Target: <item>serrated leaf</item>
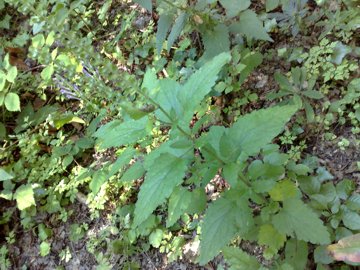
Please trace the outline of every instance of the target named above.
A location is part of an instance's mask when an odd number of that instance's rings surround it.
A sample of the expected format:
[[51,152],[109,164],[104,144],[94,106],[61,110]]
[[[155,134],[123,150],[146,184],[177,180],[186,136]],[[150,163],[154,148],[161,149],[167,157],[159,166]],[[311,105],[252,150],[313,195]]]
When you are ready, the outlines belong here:
[[230,242],[232,238],[236,235],[237,229],[236,219],[239,214],[239,210],[237,209],[236,204],[229,200],[225,198],[218,199],[210,205],[206,212],[202,229],[201,239],[200,246],[200,257],[199,259],[200,265],[204,265],[220,252],[221,249]]
[[229,51],[230,47],[229,31],[227,26],[223,24],[218,24],[215,28],[210,30],[211,29],[206,28],[205,30],[201,32],[202,34],[202,40],[205,50],[204,54],[203,55],[199,61],[201,62],[210,60],[221,53]]
[[135,227],[139,225],[148,218],[152,212],[170,196],[176,186],[178,186],[182,181],[187,167],[186,160],[174,156],[166,153],[167,154],[161,154],[155,161],[156,166],[151,168],[146,168],[148,171],[145,177],[144,183],[142,184],[135,207],[133,227]]
[[146,9],[150,12],[152,12],[152,0],[134,0],[135,3],[137,3]]
[[32,188],[31,185],[21,185],[16,191],[14,195],[14,198],[17,202],[17,207],[20,209],[18,210],[23,210],[31,206],[36,205],[34,197],[34,193]]
[[115,147],[119,146],[133,143],[147,135],[146,125],[148,120],[146,116],[138,120],[131,120],[124,122],[117,120],[108,123],[101,127],[95,132],[93,136],[97,138],[96,144],[98,145],[99,149],[103,149],[111,147]]
[[251,10],[247,10],[243,12],[238,16],[240,17],[238,22],[232,24],[230,28],[230,31],[235,33],[244,35],[249,38],[253,38],[257,40],[260,40],[273,41],[269,35],[267,33],[263,25],[263,22],[259,19],[254,11]]
[[266,109],[258,110],[239,118],[234,125],[230,128],[228,133],[230,138],[248,155],[252,155],[256,154],[276,136],[284,129],[285,124],[289,121],[291,117],[297,110],[297,106],[286,105],[288,106],[277,106]]
[[226,16],[230,18],[235,16],[238,15],[239,12],[245,10],[250,7],[251,1],[249,0],[240,0],[242,1],[234,0],[219,0],[221,4],[226,10]]
[[242,269],[251,270],[258,270],[260,267],[260,265],[256,259],[256,258],[251,256],[240,249],[239,248],[231,247],[225,247],[222,252],[226,261],[230,266],[230,270],[238,270]]
[[326,228],[316,214],[306,205],[302,201],[298,199],[289,199],[283,202],[283,207],[281,211],[273,217],[272,223],[277,230],[290,236],[294,237],[296,236],[299,240],[303,240],[315,244],[326,244],[330,242],[330,237],[329,233]]
[[223,168],[223,176],[226,181],[232,186],[234,186],[237,184],[238,180],[238,175],[241,169],[239,165],[235,163],[227,163]]
[[170,227],[179,219],[182,214],[184,214],[190,203],[194,203],[191,200],[191,192],[190,192],[186,189],[182,187],[178,187],[180,188],[176,188],[169,198],[168,215],[166,223],[166,227]]
[[145,170],[142,163],[143,162],[137,161],[135,164],[131,165],[131,167],[125,171],[125,172],[120,179],[120,181],[125,182],[127,182],[139,179],[140,178],[144,175],[145,171]]
[[183,114],[181,105],[179,101],[177,96],[180,90],[180,85],[176,81],[169,79],[164,79],[159,82],[159,91],[156,93],[152,93],[154,100],[170,115],[170,119],[166,114],[164,114],[162,110],[157,110],[156,113],[157,118],[165,122],[177,121],[178,118]]
[[242,84],[245,80],[255,68],[261,64],[263,60],[263,57],[261,53],[257,52],[252,52],[248,49],[245,49],[241,54],[241,64],[245,66],[245,68],[240,72],[239,83]]
[[306,242],[297,240],[295,239],[289,239],[286,244],[285,252],[286,256],[285,257],[285,261],[295,268],[295,270],[300,269],[306,269],[306,265],[308,260],[308,245]]
[[217,78],[217,75],[225,64],[230,61],[231,57],[229,53],[222,53],[215,57],[210,61],[206,63],[198,70],[192,75],[184,85],[179,93],[178,98],[182,105],[184,114],[182,119],[185,123],[189,123],[197,106],[203,99],[211,90],[215,83]]
[[236,162],[237,159],[240,154],[242,149],[238,147],[237,142],[231,139],[230,135],[229,135],[225,133],[221,136],[219,144],[219,148],[222,159],[223,160],[228,164],[232,162]]
[[151,112],[155,109],[153,106],[149,106],[145,111],[143,108],[137,108],[129,104],[122,103],[124,104],[120,104],[120,106],[132,119],[137,120],[143,117]]
[[92,179],[90,183],[89,182],[89,187],[93,194],[97,194],[103,184],[108,180],[108,176],[107,173],[101,170],[99,171],[97,171],[93,174],[91,179]]
[[156,40],[156,45],[157,53],[160,54],[163,46],[163,42],[164,42],[170,29],[172,23],[173,17],[174,16],[168,15],[166,12],[165,14],[161,14],[157,25]]
[[168,37],[167,45],[167,49],[169,52],[174,43],[181,33],[181,32],[183,29],[186,21],[188,17],[188,15],[186,12],[182,12],[176,19]]
[[236,188],[237,189],[231,189],[224,193],[222,197],[211,204],[206,211],[203,225],[201,229],[202,229],[200,245],[200,254],[199,261],[202,266],[219,253],[222,248],[227,245],[236,234],[245,235],[253,226],[254,222],[251,211],[248,205],[248,201],[249,197],[248,190]]
[[360,263],[360,233],[353,235],[340,239],[337,244],[333,244],[328,246],[327,249],[335,260],[349,262],[356,263]]
[[298,197],[298,190],[295,184],[291,181],[287,179],[277,183],[269,192],[270,197],[275,201],[282,201],[293,198]]
[[192,214],[196,214],[200,213],[205,210],[207,201],[207,197],[204,189],[202,188],[197,188],[191,191],[190,193],[191,195],[190,202],[191,202],[188,206],[186,210],[187,213]]
[[5,97],[4,102],[5,106],[8,111],[20,111],[20,100],[19,96],[15,93],[7,93]]
[[0,181],[5,181],[10,180],[14,178],[11,174],[7,173],[4,169],[0,168]]
[[282,234],[282,233],[277,231],[271,224],[265,224],[261,226],[259,230],[258,241],[259,244],[268,246],[269,250],[267,253],[270,254],[271,257],[275,255],[279,249],[283,247],[283,246],[286,241],[286,235]]

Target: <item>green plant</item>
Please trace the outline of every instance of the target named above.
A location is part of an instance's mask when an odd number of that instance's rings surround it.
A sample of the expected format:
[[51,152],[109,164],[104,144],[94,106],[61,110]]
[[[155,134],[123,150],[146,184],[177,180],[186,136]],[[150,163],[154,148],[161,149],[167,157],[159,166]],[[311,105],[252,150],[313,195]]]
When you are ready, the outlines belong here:
[[[270,13],[267,15],[271,18],[275,18],[278,22],[278,24],[281,28],[284,31],[290,27],[292,36],[297,36],[302,28],[302,20],[308,14],[307,1],[305,0],[282,0],[282,13],[277,12],[275,13]],[[270,8],[266,8],[271,10],[278,5],[272,3]],[[269,2],[277,2],[275,1],[266,1]],[[278,3],[281,1],[277,1]]]
[[335,10],[336,11],[325,10],[326,19],[321,21],[317,23],[318,26],[322,26],[324,27],[319,39],[322,39],[331,33],[335,33],[335,36],[341,39],[346,43],[350,41],[354,31],[359,28],[358,21],[359,23],[359,11],[355,8],[350,6],[347,10],[343,10],[339,9]]
[[15,233],[14,231],[10,231],[7,237],[5,238],[8,244],[13,244],[15,241]]
[[[164,203],[167,198],[172,199],[174,188],[181,185],[189,165],[196,161],[196,157],[192,157],[191,152],[194,147],[200,149],[201,153],[207,164],[213,164],[214,168],[223,168],[224,177],[232,187],[211,204],[205,214],[200,245],[200,263],[204,264],[214,256],[237,235],[245,237],[254,221],[250,209],[246,202],[251,190],[259,204],[267,203],[260,194],[264,192],[279,192],[286,186],[293,190],[294,195],[290,195],[289,199],[283,195],[274,195],[274,201],[285,201],[285,208],[277,208],[280,213],[274,217],[271,229],[279,234],[283,240],[275,247],[275,251],[284,245],[285,237],[282,222],[294,217],[290,207],[301,208],[319,234],[311,239],[295,225],[286,230],[286,234],[291,236],[295,231],[298,237],[315,242],[324,243],[329,241],[328,234],[321,229],[323,225],[313,212],[309,209],[296,197],[297,192],[289,181],[274,183],[273,189],[262,191],[253,190],[251,181],[245,176],[240,168],[246,168],[246,157],[255,154],[280,132],[287,120],[298,108],[294,105],[272,108],[262,111],[258,111],[240,118],[231,128],[211,128],[207,134],[203,134],[198,140],[193,137],[196,131],[189,129],[186,123],[191,120],[192,113],[196,108],[195,104],[199,103],[210,90],[220,69],[229,58],[228,54],[223,54],[216,57],[192,75],[184,85],[180,85],[176,82],[169,79],[157,81],[149,70],[146,74],[140,94],[156,107],[155,116],[163,123],[172,127],[170,139],[144,158],[144,164],[146,172],[145,181],[140,190],[134,213],[133,228],[142,228],[156,207]],[[132,144],[147,135],[147,131],[139,128],[149,121],[146,116],[142,118],[123,123],[116,120],[105,125],[96,132],[97,144],[100,148]],[[207,184],[209,180],[199,173],[184,181],[195,184],[199,188]],[[241,209],[242,219],[238,220],[236,209]],[[256,137],[249,137],[245,129],[251,130]],[[201,172],[201,162],[199,168],[190,169],[194,172]],[[249,224],[239,230],[236,224]],[[191,104],[185,96],[192,94]],[[240,149],[233,149],[234,144],[241,145]],[[185,209],[179,208],[180,213],[184,213]],[[277,121],[269,122],[269,118]],[[262,128],[266,133],[259,132]],[[171,87],[167,92],[165,87]],[[264,243],[260,235],[260,242]],[[165,186],[162,181],[167,181]],[[171,99],[171,103],[165,102]]]
[[[1,268],[13,268],[13,248],[26,230],[31,230],[39,245],[40,256],[55,255],[66,268],[79,245],[70,243],[57,255],[53,242],[57,225],[68,228],[69,241],[86,243],[86,251],[97,260],[97,269],[140,269],[141,265],[133,260],[140,253],[155,249],[166,254],[171,262],[183,258],[183,249],[189,244],[199,245],[199,257],[194,260],[203,265],[222,252],[229,269],[304,269],[315,264],[317,268],[338,267],[326,251],[326,245],[359,231],[359,204],[353,179],[334,178],[309,151],[322,149],[324,141],[312,138],[327,138],[345,149],[341,154],[346,155],[359,145],[359,80],[355,78],[359,51],[356,45],[358,22],[357,0],[331,1],[327,3],[297,0],[237,1],[230,0],[206,1],[137,0],[147,11],[127,1],[20,1],[7,0],[0,3],[0,44],[0,99],[3,111],[0,127],[0,197],[5,200],[1,207],[0,225],[5,227],[5,235],[0,254]],[[258,72],[268,75],[269,86],[257,88]],[[86,218],[75,216],[79,204],[89,209]],[[98,230],[93,228],[95,219],[107,225]],[[272,82],[273,71],[280,90],[275,92]],[[246,250],[247,242],[257,246],[254,250]],[[323,35],[319,41],[314,34],[321,30]],[[285,77],[278,70],[291,70]],[[305,109],[306,118],[297,110]],[[342,128],[353,132],[341,133]],[[293,38],[286,33],[289,28]],[[316,79],[323,78],[326,84]],[[252,256],[255,250],[261,253]],[[223,119],[223,113],[230,117]]]
[[300,100],[304,109],[305,109],[307,120],[310,123],[314,121],[315,115],[314,110],[311,104],[311,100],[318,100],[323,98],[324,96],[320,91],[314,90],[316,81],[316,76],[308,79],[308,73],[305,67],[301,68],[297,67],[291,69],[291,81],[280,73],[275,73],[274,77],[276,81],[280,87],[280,91],[277,93],[270,93],[267,97],[271,100],[288,96],[292,96]]
[[320,42],[319,46],[315,46],[311,48],[309,52],[304,53],[299,57],[304,60],[304,66],[312,76],[317,76],[322,75],[324,79],[324,83],[332,79],[335,80],[344,80],[349,78],[351,72],[357,70],[359,65],[355,64],[357,63],[343,58],[352,50],[350,48],[344,45],[340,41],[335,42],[331,42],[327,38],[323,38]]
[[60,259],[60,261],[63,261],[68,262],[72,257],[72,255],[70,251],[70,249],[67,245],[67,247],[61,251],[59,255]]
[[[9,111],[20,111],[20,99],[18,94],[11,91],[12,86],[14,83],[18,73],[17,68],[14,66],[10,65],[9,60],[9,54],[7,54],[3,60],[2,65],[2,69],[0,69],[0,105],[5,106],[5,108]],[[1,122],[0,124],[3,125]],[[4,114],[4,109],[3,112]]]
[[8,256],[8,249],[6,245],[2,245],[0,249],[0,269],[3,270],[9,269],[11,265],[11,263],[7,256]]

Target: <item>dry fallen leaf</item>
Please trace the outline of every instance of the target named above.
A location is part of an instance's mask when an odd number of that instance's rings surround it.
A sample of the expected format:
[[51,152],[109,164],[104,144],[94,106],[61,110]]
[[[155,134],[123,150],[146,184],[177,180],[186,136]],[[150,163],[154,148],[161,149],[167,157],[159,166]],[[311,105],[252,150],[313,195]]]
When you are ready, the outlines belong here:
[[354,263],[360,263],[360,233],[358,234],[353,235],[340,239],[337,244],[333,244],[328,246],[327,249],[332,257],[336,260],[340,261],[344,261]]

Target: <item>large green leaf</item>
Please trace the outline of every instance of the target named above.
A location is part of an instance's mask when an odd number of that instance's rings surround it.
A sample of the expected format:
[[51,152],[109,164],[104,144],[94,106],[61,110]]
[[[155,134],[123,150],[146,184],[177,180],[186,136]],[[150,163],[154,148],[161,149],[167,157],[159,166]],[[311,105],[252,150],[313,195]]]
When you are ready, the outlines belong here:
[[194,203],[191,201],[192,195],[191,197],[191,192],[186,189],[182,187],[180,187],[175,189],[173,193],[171,195],[169,200],[168,213],[168,217],[166,223],[166,227],[170,227],[179,219],[182,214],[184,214],[190,203]]
[[156,110],[156,116],[161,120],[165,122],[170,122],[171,120],[175,120],[179,118],[182,114],[182,108],[180,103],[178,100],[177,96],[179,92],[180,88],[180,84],[173,80],[169,79],[164,79],[159,81],[159,91],[153,93],[155,101],[170,115],[171,119],[170,119],[160,110]]
[[221,249],[229,243],[233,237],[237,234],[241,237],[247,233],[254,225],[252,216],[252,212],[248,205],[249,194],[249,190],[238,186],[231,189],[224,193],[222,197],[211,204],[210,205],[205,214],[204,222],[202,228],[200,247],[200,256],[199,260],[202,265],[206,263],[219,253]]
[[163,42],[164,42],[170,29],[172,23],[173,17],[174,16],[168,15],[166,12],[165,14],[161,14],[157,25],[156,41],[156,45],[157,53],[160,54],[163,46]]
[[251,256],[240,249],[239,248],[231,247],[227,247],[223,249],[223,254],[226,261],[230,266],[229,270],[238,270],[242,269],[251,270],[256,270],[260,269],[260,265],[256,259],[256,258]]
[[265,224],[261,226],[259,230],[258,243],[262,245],[267,245],[268,247],[265,251],[264,255],[270,258],[276,254],[279,249],[283,247],[283,246],[286,241],[286,235],[282,234],[282,233],[277,231],[271,224]]
[[206,63],[197,71],[192,75],[182,88],[179,93],[178,97],[184,109],[183,108],[184,113],[183,118],[184,123],[188,124],[190,121],[196,108],[203,99],[211,90],[217,79],[217,75],[225,64],[230,61],[231,57],[229,53],[221,53],[210,61]]
[[202,41],[204,45],[205,49],[205,51],[203,55],[199,61],[208,61],[217,55],[221,53],[229,51],[230,47],[229,31],[227,26],[223,24],[219,24],[213,29],[209,29],[206,27],[202,32],[201,30],[202,36]]
[[225,198],[218,199],[210,205],[206,212],[202,229],[201,239],[200,246],[200,256],[199,260],[201,265],[204,265],[220,252],[221,249],[230,242],[232,238],[236,235],[237,231],[237,227],[236,220],[239,213],[235,203]]
[[148,120],[146,116],[138,120],[129,120],[124,122],[117,120],[108,123],[101,127],[95,132],[93,136],[98,138],[96,143],[99,149],[103,149],[111,147],[115,147],[128,144],[133,143],[147,135],[147,122]]
[[274,226],[278,231],[286,234],[293,237],[315,244],[328,244],[330,241],[330,237],[329,233],[324,225],[317,215],[306,205],[299,199],[289,199],[284,201],[282,210],[274,216],[272,221]]
[[18,206],[19,210],[23,210],[31,206],[35,205],[34,192],[31,186],[32,185],[23,185],[18,188],[17,189],[14,195],[14,199],[16,199],[17,203],[17,208]]
[[263,60],[263,57],[261,53],[257,52],[250,51],[249,49],[244,49],[241,53],[241,60],[240,64],[244,66],[240,73],[239,82],[241,85],[245,80],[255,68],[261,64]]
[[308,256],[308,245],[306,242],[297,240],[295,239],[290,239],[286,242],[285,255],[285,261],[296,269],[306,269],[307,258]]
[[155,161],[156,166],[150,168],[146,168],[148,171],[145,177],[144,183],[142,184],[135,207],[133,227],[135,227],[139,225],[148,218],[152,212],[170,196],[176,186],[177,186],[182,182],[187,166],[185,159],[179,158],[167,153],[163,153]]
[[282,201],[293,198],[298,197],[299,197],[299,191],[294,182],[286,179],[284,180],[276,183],[276,184],[269,192],[269,194],[272,200],[277,201]]
[[145,170],[141,161],[137,161],[137,162],[130,166],[132,167],[128,168],[122,176],[120,180],[120,181],[127,182],[139,179],[140,178],[144,175],[145,171]]
[[235,33],[244,35],[249,38],[253,38],[259,40],[273,41],[270,36],[266,32],[262,22],[257,16],[255,12],[250,10],[246,10],[240,14],[240,18],[238,22],[233,23],[230,28],[230,31]]
[[186,12],[182,12],[176,19],[168,37],[167,45],[167,49],[169,52],[171,48],[174,43],[179,36],[184,27],[186,21],[188,17],[188,15]]
[[255,111],[239,118],[236,122],[229,130],[229,136],[246,154],[251,155],[257,154],[261,148],[271,142],[275,136],[277,136],[283,129],[286,123],[297,110],[297,106],[288,105],[286,106],[277,106],[266,109]]
[[248,8],[250,6],[251,2],[250,0],[240,0],[242,1],[234,0],[220,0],[221,5],[226,9],[226,13],[229,18],[236,16],[239,12],[244,10]]

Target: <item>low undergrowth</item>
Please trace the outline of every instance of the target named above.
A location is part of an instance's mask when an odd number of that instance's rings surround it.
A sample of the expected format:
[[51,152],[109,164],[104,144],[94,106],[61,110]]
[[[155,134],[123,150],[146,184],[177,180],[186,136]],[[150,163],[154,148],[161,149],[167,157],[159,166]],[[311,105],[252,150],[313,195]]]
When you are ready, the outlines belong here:
[[[0,172],[1,230],[0,269],[78,269],[81,265],[85,269],[170,269],[180,267],[199,269],[212,266],[217,269],[353,269],[360,263],[359,237],[360,225],[360,160],[359,149],[360,95],[359,56],[360,2],[355,0],[314,1],[298,0],[234,1],[139,0],[134,2],[111,0],[98,1],[0,0],[0,105],[3,113],[0,122]],[[163,265],[149,265],[146,258],[164,253]]]

